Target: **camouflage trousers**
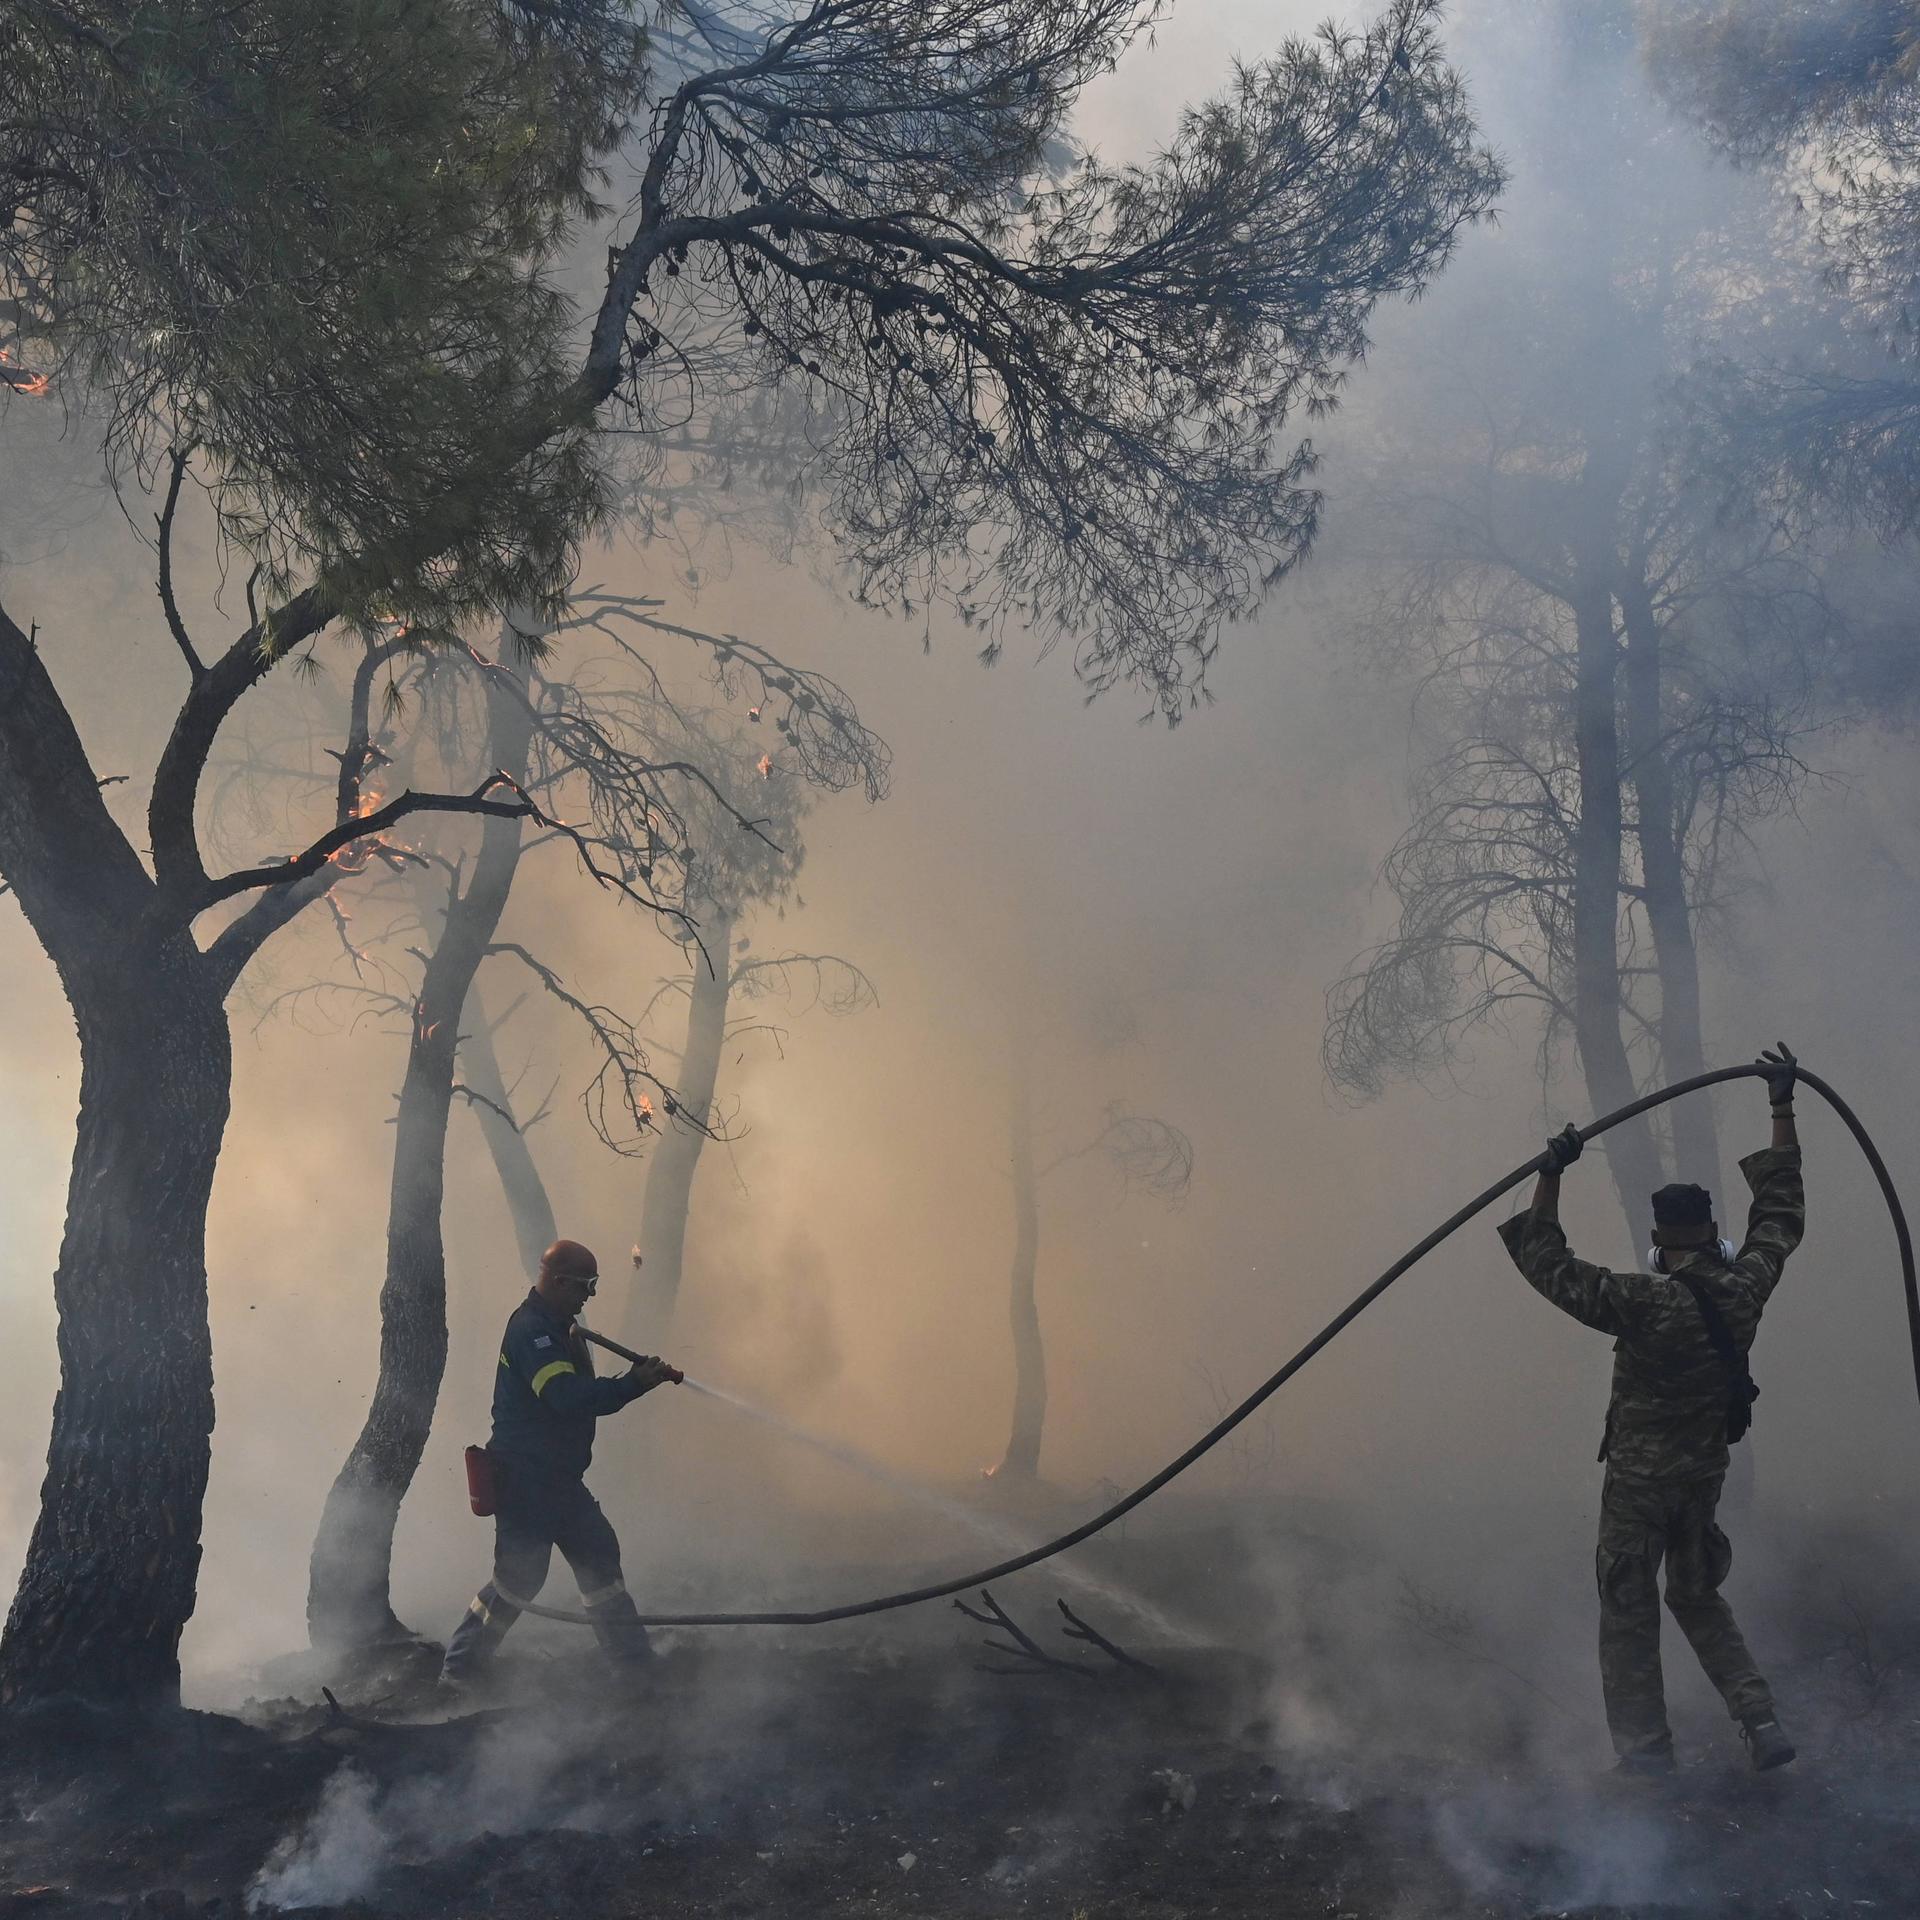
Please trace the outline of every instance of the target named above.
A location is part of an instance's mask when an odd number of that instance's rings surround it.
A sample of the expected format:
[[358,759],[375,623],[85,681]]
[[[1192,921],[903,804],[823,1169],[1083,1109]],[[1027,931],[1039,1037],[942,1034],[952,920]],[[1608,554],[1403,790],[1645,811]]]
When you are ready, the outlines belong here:
[[1596,1565],[1600,1602],[1600,1664],[1608,1723],[1616,1751],[1621,1757],[1669,1752],[1673,1742],[1666,1715],[1660,1645],[1659,1568],[1666,1566],[1665,1601],[1707,1675],[1739,1723],[1772,1716],[1773,1699],[1719,1590],[1731,1564],[1731,1546],[1715,1520],[1723,1475],[1695,1481],[1645,1481],[1608,1473],[1604,1484]]

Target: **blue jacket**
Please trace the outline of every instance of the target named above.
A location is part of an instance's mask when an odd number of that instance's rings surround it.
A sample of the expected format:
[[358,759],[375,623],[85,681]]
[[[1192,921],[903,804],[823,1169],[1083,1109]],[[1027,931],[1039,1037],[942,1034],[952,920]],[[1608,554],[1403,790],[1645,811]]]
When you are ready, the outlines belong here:
[[534,1290],[509,1318],[496,1370],[490,1447],[508,1463],[547,1478],[579,1478],[590,1464],[596,1419],[625,1407],[635,1396],[624,1377],[595,1379],[590,1350],[573,1323],[552,1311]]

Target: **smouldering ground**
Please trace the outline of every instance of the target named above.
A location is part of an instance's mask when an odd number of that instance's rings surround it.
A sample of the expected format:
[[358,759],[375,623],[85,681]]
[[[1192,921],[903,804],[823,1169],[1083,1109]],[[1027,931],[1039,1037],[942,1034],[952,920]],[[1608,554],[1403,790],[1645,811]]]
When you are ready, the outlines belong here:
[[902,1640],[707,1641],[673,1648],[624,1696],[575,1642],[552,1658],[523,1647],[492,1702],[441,1721],[432,1694],[391,1671],[341,1695],[352,1723],[300,1702],[253,1708],[246,1720],[193,1715],[144,1733],[72,1716],[12,1726],[0,1768],[0,1920],[239,1915],[249,1903],[439,1920],[556,1920],[565,1916],[1080,1916],[1092,1920],[1208,1915],[1423,1920],[1428,1916],[1809,1916],[1910,1914],[1920,1841],[1920,1694],[1886,1677],[1871,1701],[1802,1712],[1803,1762],[1765,1780],[1744,1773],[1732,1738],[1697,1753],[1672,1789],[1619,1791],[1579,1768],[1546,1765],[1467,1715],[1459,1751],[1434,1741],[1332,1762],[1269,1717],[1277,1675],[1237,1656],[1186,1651],[1149,1678],[984,1673],[974,1629],[953,1626]]

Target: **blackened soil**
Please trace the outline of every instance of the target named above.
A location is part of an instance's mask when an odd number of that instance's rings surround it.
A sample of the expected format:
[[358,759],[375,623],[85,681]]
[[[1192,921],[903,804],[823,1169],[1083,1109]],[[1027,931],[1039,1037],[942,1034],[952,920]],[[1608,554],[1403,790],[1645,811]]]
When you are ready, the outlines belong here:
[[554,1920],[567,1916],[999,1916],[1033,1913],[1074,1920],[1260,1915],[1269,1920],[1427,1920],[1427,1916],[1651,1916],[1753,1920],[1912,1915],[1920,1847],[1920,1701],[1888,1691],[1870,1716],[1824,1726],[1793,1769],[1756,1779],[1731,1740],[1693,1756],[1674,1783],[1618,1789],[1599,1775],[1485,1739],[1341,1758],[1275,1713],[1276,1675],[1224,1655],[1182,1654],[1151,1675],[989,1672],[972,1631],[943,1643],[704,1642],[668,1650],[632,1687],[615,1688],[585,1650],[517,1651],[490,1698],[447,1706],[416,1671],[369,1675],[338,1690],[346,1715],[300,1700],[255,1707],[246,1720],[191,1714],[148,1725],[46,1714],[0,1727],[0,1920],[182,1920],[288,1907],[436,1920]]

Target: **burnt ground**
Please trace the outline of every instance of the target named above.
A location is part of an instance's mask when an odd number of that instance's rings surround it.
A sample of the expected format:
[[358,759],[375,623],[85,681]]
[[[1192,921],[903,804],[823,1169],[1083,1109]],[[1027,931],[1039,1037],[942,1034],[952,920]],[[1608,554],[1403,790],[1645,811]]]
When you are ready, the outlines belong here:
[[[1212,1648],[1154,1650],[1155,1672],[1127,1673],[1088,1653],[1088,1672],[992,1672],[977,1629],[949,1612],[892,1633],[680,1639],[627,1688],[613,1685],[588,1646],[559,1634],[513,1648],[489,1698],[447,1706],[407,1656],[335,1685],[340,1711],[310,1695],[253,1702],[238,1716],[186,1714],[142,1726],[66,1712],[0,1726],[0,1920],[221,1920],[282,1907],[425,1920],[552,1920],[565,1915],[1055,1917],[1059,1920],[1159,1920],[1204,1915],[1366,1920],[1547,1915],[1759,1920],[1920,1912],[1920,1689],[1885,1646],[1812,1642],[1780,1677],[1803,1758],[1779,1775],[1751,1776],[1730,1730],[1699,1724],[1673,1783],[1614,1785],[1588,1723],[1573,1742],[1540,1734],[1534,1685],[1495,1648],[1470,1652],[1431,1609],[1384,1689],[1388,1701],[1420,1699],[1402,1730],[1391,1712],[1357,1744],[1326,1735],[1340,1708],[1338,1673],[1303,1687],[1283,1670],[1301,1646],[1257,1659]],[[1046,1613],[1034,1589],[1016,1609],[1037,1630]]]

